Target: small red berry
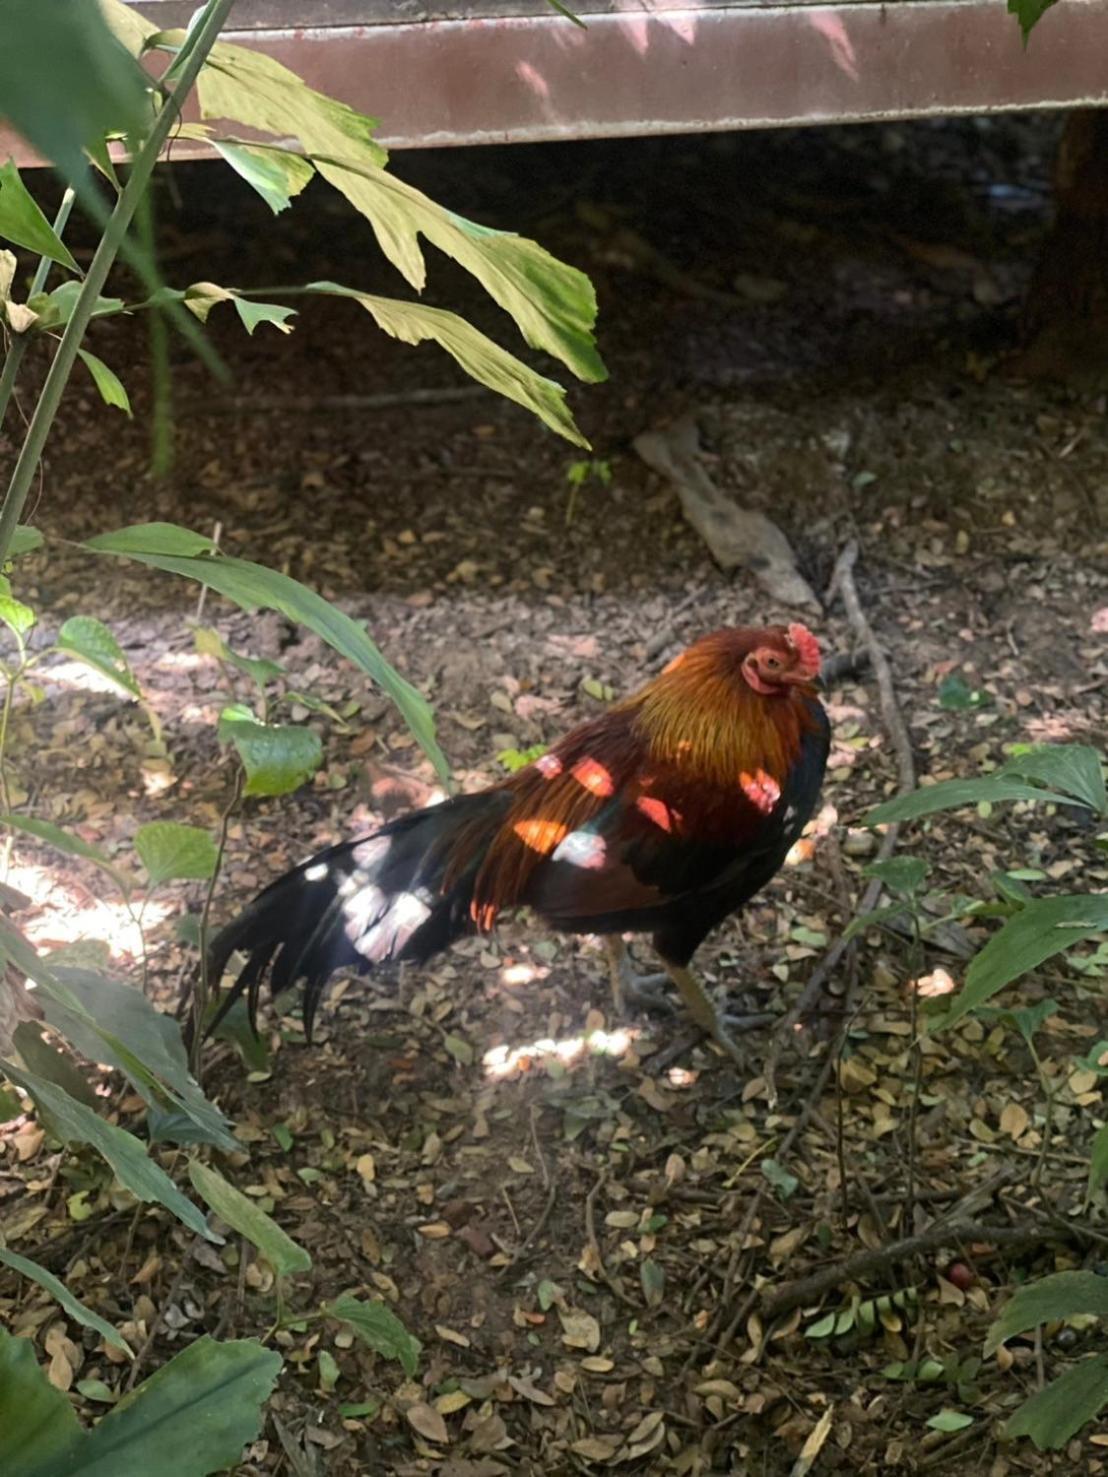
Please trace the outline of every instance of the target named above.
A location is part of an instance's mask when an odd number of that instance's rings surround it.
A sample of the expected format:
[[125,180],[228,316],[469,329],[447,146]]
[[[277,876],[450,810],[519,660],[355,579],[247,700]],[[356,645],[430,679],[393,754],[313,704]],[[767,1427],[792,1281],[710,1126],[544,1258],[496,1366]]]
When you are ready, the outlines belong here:
[[947,1272],[947,1278],[954,1286],[963,1291],[968,1290],[976,1281],[976,1277],[971,1268],[961,1261],[951,1264]]

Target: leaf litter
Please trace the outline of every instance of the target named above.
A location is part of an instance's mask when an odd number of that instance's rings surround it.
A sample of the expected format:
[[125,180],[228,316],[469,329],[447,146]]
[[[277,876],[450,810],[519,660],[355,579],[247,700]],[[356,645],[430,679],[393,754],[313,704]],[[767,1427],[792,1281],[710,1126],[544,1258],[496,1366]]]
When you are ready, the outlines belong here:
[[[962,1217],[1017,1224],[1080,1214],[1101,1080],[1080,1062],[1107,1033],[1101,983],[1039,971],[1024,998],[1061,999],[1036,1038],[1055,1093],[1049,1143],[1042,1095],[1019,1035],[974,1019],[921,1044],[915,1197],[907,1213],[903,1172],[913,1082],[905,948],[887,933],[864,936],[856,1004],[843,1051],[787,1155],[781,1153],[820,1063],[786,1052],[774,1105],[762,1072],[769,1036],[751,1034],[746,1078],[701,1043],[654,1069],[680,1022],[612,1016],[600,951],[517,921],[430,964],[335,987],[310,1051],[294,1011],[264,1015],[268,1063],[247,1073],[229,1046],[214,1050],[206,1081],[244,1149],[219,1161],[222,1174],[312,1256],[312,1273],[292,1276],[295,1307],[380,1299],[423,1344],[412,1376],[334,1319],[281,1329],[272,1340],[287,1361],[266,1432],[243,1457],[242,1477],[276,1474],[290,1449],[316,1448],[328,1473],[496,1477],[503,1472],[940,1471],[981,1459],[992,1474],[1046,1469],[1028,1449],[992,1445],[987,1432],[1036,1382],[1034,1343],[1017,1339],[977,1368],[983,1335],[1015,1278],[1080,1264],[1080,1247],[1047,1237],[1028,1250],[955,1242],[769,1318],[768,1299],[801,1277]],[[109,428],[75,391],[38,521],[74,538],[101,530],[104,507],[223,527],[226,548],[273,562],[339,599],[430,698],[463,788],[495,778],[498,753],[543,743],[636,682],[701,629],[767,616],[756,589],[718,573],[664,486],[618,448],[695,395],[714,480],[780,519],[817,590],[849,532],[861,534],[866,607],[890,656],[922,772],[943,779],[1000,759],[1004,742],[1104,735],[1104,578],[1087,537],[1108,471],[1097,402],[1029,393],[928,344],[979,322],[969,275],[879,232],[891,201],[875,186],[862,187],[875,241],[845,227],[822,177],[858,179],[858,157],[898,178],[902,211],[979,150],[996,169],[999,144],[961,124],[926,135],[903,125],[858,132],[710,141],[698,163],[683,140],[604,145],[605,188],[657,247],[719,281],[768,271],[786,290],[735,313],[662,290],[571,207],[591,178],[572,149],[504,156],[502,180],[469,163],[468,185],[494,217],[515,171],[540,167],[569,190],[546,239],[593,272],[607,307],[614,381],[579,403],[597,455],[613,455],[612,485],[583,491],[567,528],[563,452],[498,402],[242,423],[204,417],[200,373],[182,364],[177,387],[193,404],[170,483],[145,483],[139,339],[120,322],[114,360],[131,392],[139,427]],[[170,819],[216,830],[231,784],[212,726],[238,680],[195,648],[181,586],[124,569],[96,601],[161,720],[170,756],[153,756],[142,711],[43,672],[47,703],[16,711],[12,749],[20,800],[128,867],[138,826]],[[88,1158],[65,1160],[31,1120],[5,1137],[0,1212],[7,1246],[41,1261],[155,1367],[200,1334],[260,1335],[273,1323],[274,1271],[246,1240],[207,1245],[135,1203]],[[318,846],[435,796],[435,780],[390,708],[315,642],[273,615],[251,618],[209,601],[204,617],[238,653],[282,663],[295,687],[339,712],[347,731],[304,707],[326,750],[323,770],[293,798],[251,801],[230,829],[221,910]],[[861,672],[828,694],[836,737],[822,817],[796,865],[702,951],[705,974],[737,1010],[782,1014],[847,918],[828,860],[828,832],[844,835],[841,870],[856,897],[870,851],[858,819],[895,784],[875,693]],[[1013,866],[1105,881],[1105,866],[1073,819],[1012,812],[937,818],[905,840],[945,893],[978,895],[982,877]],[[422,384],[423,359],[359,336],[325,308],[278,347],[213,327],[246,392],[280,367],[291,393]],[[88,1417],[124,1392],[127,1359],[30,1283],[3,1271],[0,1313]],[[116,964],[138,969],[138,951],[87,864],[21,837],[11,883],[34,896],[29,932],[56,947],[107,938]],[[149,990],[170,1007],[189,964],[173,925],[203,899],[200,883],[167,884],[149,940]],[[48,630],[87,605],[88,562],[61,552],[27,562],[27,595]],[[271,277],[217,200],[202,276]],[[316,274],[350,278],[360,227],[293,242]],[[988,218],[989,279],[1018,285],[1030,259],[998,210]],[[709,165],[716,152],[752,170],[752,204],[719,205]],[[1033,183],[1042,176],[1043,130],[997,122]],[[1070,1327],[1044,1333],[1050,1371],[1090,1346],[1096,1333]],[[1106,1470],[1095,1427],[1064,1455],[1075,1472]],[[121,1128],[141,1125],[142,1100],[116,1093],[107,1109]],[[948,201],[936,218],[963,249],[968,216]],[[958,983],[961,956],[937,949],[927,969]],[[822,623],[830,649],[850,644],[837,612]],[[675,198],[659,206],[654,180],[664,166]]]

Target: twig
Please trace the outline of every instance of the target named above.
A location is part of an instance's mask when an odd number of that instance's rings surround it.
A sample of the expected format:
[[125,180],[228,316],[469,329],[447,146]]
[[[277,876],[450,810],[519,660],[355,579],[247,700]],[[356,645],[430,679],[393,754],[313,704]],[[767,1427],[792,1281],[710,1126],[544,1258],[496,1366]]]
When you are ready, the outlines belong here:
[[[198,625],[202,621],[208,588],[207,584],[201,584],[196,606],[195,620]],[[216,553],[219,549],[223,526],[221,521],[215,520],[212,537],[212,552]],[[151,322],[161,322],[160,315],[155,315]]]
[[[857,540],[849,540],[835,565],[827,597],[829,602],[836,593],[840,595],[856,638],[868,655],[877,682],[883,723],[897,759],[898,781],[897,794],[902,795],[916,789],[916,774],[910,735],[896,699],[891,667],[861,606],[853,573],[859,552]],[[777,1065],[784,1043],[806,1017],[822,993],[824,985],[845,955],[854,953],[854,941],[839,937],[814,969],[800,997],[781,1022],[765,1073],[772,1091]],[[883,888],[880,880],[873,878],[858,904],[858,913],[865,914],[877,908]],[[887,861],[895,849],[899,827],[893,823],[885,832],[876,856],[877,861]]]
[[[815,1302],[824,1294],[844,1282],[852,1281],[888,1270],[898,1263],[955,1243],[980,1242],[1000,1247],[1025,1248],[1044,1244],[1063,1236],[1062,1227],[997,1227],[975,1222],[940,1222],[917,1235],[901,1239],[885,1247],[858,1253],[838,1264],[793,1282],[762,1296],[762,1312],[768,1318],[775,1318],[805,1304]],[[1068,1239],[1080,1239],[1082,1235],[1080,1228],[1073,1226]]]
[[136,1355],[125,1385],[125,1394],[133,1389],[144,1361],[151,1349],[164,1321],[165,1314],[179,1294],[193,1251],[203,1238],[195,1235],[190,1245],[183,1255],[172,1284],[166,1296],[159,1307],[151,1323],[146,1339]]
[[595,1264],[601,1275],[607,1277],[595,1228],[595,1203],[598,1195],[606,1182],[607,1172],[603,1169],[586,1197],[584,1209],[585,1215],[585,1226],[587,1247],[595,1260]]
[[312,414],[322,411],[359,411],[391,408],[400,406],[446,404],[479,398],[491,394],[486,387],[479,385],[467,385],[455,387],[425,388],[367,394],[348,393],[312,396],[211,396],[202,401],[188,401],[182,409],[193,417],[220,414],[246,414],[263,412],[299,413]]
[[193,990],[192,1011],[192,1034],[189,1043],[190,1067],[199,1082],[200,1058],[204,1036],[204,1018],[211,996],[211,984],[208,971],[208,926],[215,889],[221,872],[231,818],[238,806],[243,790],[244,772],[240,766],[237,770],[232,796],[223,813],[215,863],[210,878],[200,922],[200,964],[199,975]]
[[545,1202],[538,1218],[525,1239],[513,1252],[507,1265],[498,1272],[496,1280],[500,1282],[505,1280],[516,1267],[539,1238],[553,1210],[557,1196],[557,1184],[552,1178],[538,1138],[536,1123],[538,1111],[534,1103],[531,1108],[530,1124],[532,1141],[535,1149],[547,1194]]

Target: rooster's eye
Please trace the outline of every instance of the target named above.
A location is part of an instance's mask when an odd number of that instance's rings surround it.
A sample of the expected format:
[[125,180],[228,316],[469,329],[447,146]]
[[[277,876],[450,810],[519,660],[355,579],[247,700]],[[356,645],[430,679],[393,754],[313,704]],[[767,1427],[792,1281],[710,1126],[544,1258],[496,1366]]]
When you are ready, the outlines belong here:
[[777,657],[770,655],[763,657],[763,663],[766,668],[771,671],[776,671],[780,669],[781,663]]

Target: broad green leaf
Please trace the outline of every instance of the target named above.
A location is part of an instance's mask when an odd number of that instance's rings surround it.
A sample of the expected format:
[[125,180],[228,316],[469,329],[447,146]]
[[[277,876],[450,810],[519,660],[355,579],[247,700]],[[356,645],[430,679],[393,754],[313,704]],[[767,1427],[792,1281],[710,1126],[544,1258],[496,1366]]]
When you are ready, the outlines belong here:
[[592,331],[597,312],[594,288],[585,274],[562,262],[530,239],[484,227],[448,210],[381,167],[309,149],[319,173],[343,193],[355,208],[370,220],[382,251],[416,291],[425,289],[426,270],[419,239],[421,235],[477,278],[496,303],[512,317],[526,343],[557,358],[583,382],[600,382],[608,373],[596,350]]
[[72,180],[84,171],[83,151],[111,132],[142,134],[149,116],[146,80],[136,62],[113,35],[97,6],[66,0],[45,4],[40,0],[4,0],[0,7],[0,110],[15,130]]
[[108,406],[122,409],[130,419],[132,414],[129,398],[126,389],[114,371],[96,356],[81,347],[78,352],[80,358],[89,370],[101,398]]
[[[75,273],[80,271],[76,262],[24,185],[14,162],[10,158],[0,169],[0,236],[38,255],[43,256]],[[0,90],[0,112],[7,101]],[[4,35],[4,21],[0,15],[0,36]],[[0,59],[0,79],[3,75],[3,61]]]
[[69,1316],[82,1324],[97,1331],[105,1341],[127,1354],[132,1355],[130,1347],[113,1325],[102,1318],[73,1296],[61,1281],[44,1267],[0,1246],[0,1261],[16,1272],[33,1281],[49,1293],[64,1309]]
[[137,58],[145,51],[148,40],[158,32],[158,27],[144,18],[130,6],[119,0],[96,0],[106,23],[117,39],[131,55]]
[[57,641],[59,648],[89,665],[131,696],[141,698],[141,690],[132,672],[124,652],[109,628],[96,618],[87,616],[75,616],[67,620],[61,627]]
[[257,1204],[231,1184],[218,1172],[196,1159],[189,1161],[189,1175],[194,1188],[216,1214],[234,1230],[251,1242],[266,1258],[278,1276],[287,1276],[310,1270],[312,1263],[309,1253],[288,1236]]
[[113,1125],[45,1079],[5,1061],[0,1067],[8,1078],[27,1092],[48,1113],[52,1127],[62,1134],[66,1141],[91,1144],[109,1164],[122,1184],[143,1202],[157,1201],[171,1211],[190,1229],[209,1240],[217,1242],[221,1239],[208,1229],[205,1219],[196,1206],[184,1197],[165,1173],[147,1153],[143,1144],[131,1134]]
[[989,1329],[984,1346],[984,1354],[987,1359],[1006,1340],[1043,1323],[1081,1315],[1108,1316],[1108,1278],[1091,1271],[1074,1271],[1051,1274],[1017,1291],[1005,1306],[1000,1316]]
[[149,876],[151,885],[158,885],[169,880],[209,880],[215,870],[218,858],[216,846],[209,833],[204,829],[176,822],[164,821],[149,823],[139,828],[134,837],[135,849]]
[[346,1293],[322,1309],[326,1315],[348,1325],[359,1338],[383,1357],[398,1361],[410,1379],[415,1374],[421,1349],[420,1341],[409,1333],[402,1322],[383,1301],[364,1302]]
[[[436,739],[432,712],[424,697],[386,661],[360,625],[321,596],[288,576],[244,560],[223,556],[203,557],[201,550],[210,550],[211,542],[171,524],[136,525],[89,540],[84,546],[98,552],[120,554],[161,569],[189,577],[209,586],[248,610],[269,607],[306,626],[363,671],[391,697],[441,777],[449,781],[449,767]],[[173,551],[171,546],[192,540],[191,558]],[[145,529],[153,530],[147,545]]]
[[980,689],[972,688],[960,673],[953,672],[943,679],[938,688],[939,705],[945,710],[967,710],[989,705],[992,701],[991,695]]
[[1008,0],[1007,11],[1018,19],[1025,48],[1027,45],[1031,32],[1046,12],[1055,4],[1057,0]]
[[221,138],[211,138],[211,144],[220,155],[263,199],[275,214],[289,207],[292,198],[299,194],[314,176],[315,171],[310,162],[301,155],[278,147],[261,147]]
[[12,632],[21,647],[23,643],[23,639],[36,622],[37,616],[33,609],[20,602],[8,593],[0,591],[0,621]]
[[1003,765],[1000,773],[1034,780],[1074,797],[1099,814],[1108,813],[1108,798],[1101,759],[1096,749],[1089,745],[1043,745],[1014,756]]
[[863,824],[870,827],[888,823],[912,820],[941,811],[966,807],[985,801],[992,803],[1010,800],[1024,800],[1067,805],[1081,804],[1077,799],[1014,779],[997,775],[971,779],[958,779],[936,783],[884,803],[872,810],[864,817]]
[[223,42],[216,43],[199,78],[197,90],[203,119],[230,119],[279,138],[296,137],[307,154],[338,155],[383,166],[387,158],[386,151],[371,138],[378,121],[359,113],[347,105],[313,90],[301,78],[268,55]]
[[[39,992],[46,1020],[84,1056],[122,1070],[149,1105],[148,1131],[152,1140],[210,1143],[229,1153],[241,1149],[220,1112],[206,1097],[190,1074],[180,1027],[173,1017],[157,1009],[137,987],[112,975],[86,968],[58,966],[53,969],[54,980],[66,994],[62,1000],[49,990]],[[185,1132],[185,1122],[194,1125]],[[143,1070],[135,1072],[136,1061]]]
[[1009,1439],[1028,1435],[1039,1450],[1061,1450],[1086,1423],[1097,1415],[1108,1400],[1108,1355],[1097,1354],[1074,1365],[1044,1388],[1028,1398],[1005,1424],[1004,1433]]
[[5,1123],[21,1115],[24,1110],[21,1100],[13,1094],[0,1086],[0,1124]]
[[108,874],[126,895],[132,886],[130,879],[118,869],[101,849],[85,841],[79,836],[51,822],[32,817],[9,814],[0,814],[0,826],[14,829],[34,837],[66,854],[87,860]]
[[212,539],[175,524],[160,522],[133,525],[89,539],[84,546],[95,551],[124,555],[166,556],[190,558],[214,553],[214,545]]
[[236,294],[233,298],[233,304],[248,334],[252,336],[256,327],[260,324],[269,323],[285,334],[292,332],[292,325],[286,321],[296,315],[296,310],[285,306],[248,299]]
[[16,557],[34,551],[42,546],[44,541],[43,536],[36,528],[28,525],[18,525],[15,531],[9,551],[9,557]]
[[[79,1464],[49,1477],[145,1477],[162,1472],[168,1477],[201,1477],[238,1466],[244,1448],[261,1430],[263,1406],[275,1384],[282,1362],[279,1354],[265,1349],[257,1340],[216,1341],[206,1335],[192,1343],[120,1401],[86,1436],[79,1449]],[[20,1477],[48,1477],[45,1471],[24,1474]]]
[[1000,1009],[993,1007],[981,1007],[980,1012],[982,1019],[997,1020],[1014,1027],[1029,1044],[1033,1041],[1035,1035],[1048,1018],[1058,1013],[1060,1006],[1054,998],[1047,998],[1031,1006]]
[[926,1425],[931,1429],[948,1433],[962,1430],[973,1424],[973,1417],[965,1413],[948,1409],[944,1409],[937,1414],[927,1420]]
[[911,894],[917,892],[928,876],[930,869],[927,863],[919,857],[894,857],[885,861],[872,863],[864,868],[864,875],[880,880],[889,890],[897,894]]
[[947,1027],[990,998],[1013,980],[1035,968],[1047,959],[1098,933],[1108,931],[1108,894],[1075,894],[1037,899],[1027,904],[996,933],[970,963],[962,992],[954,999],[948,1012],[930,1026],[933,1031]]
[[314,774],[322,762],[322,745],[319,737],[312,729],[298,725],[262,724],[252,713],[243,718],[241,705],[224,710],[220,718],[218,731],[221,738],[233,744],[243,764],[247,778],[243,793],[247,795],[276,796],[292,792]]
[[0,1331],[0,1470],[12,1477],[57,1477],[79,1470],[71,1464],[74,1450],[82,1438],[82,1431],[67,1398],[49,1382],[38,1365],[32,1340]]
[[574,443],[588,448],[589,444],[577,428],[565,404],[565,390],[555,382],[540,375],[459,316],[445,310],[362,293],[328,282],[308,283],[309,291],[347,297],[357,302],[371,314],[380,329],[403,342],[414,345],[424,341],[435,341],[474,379],[532,412],[554,431]]
[[[29,1070],[53,1083],[78,1101],[94,1110],[98,1105],[98,1100],[89,1082],[71,1055],[57,1049],[48,1043],[40,1026],[33,1020],[21,1020],[12,1034],[12,1040],[22,1062]],[[44,998],[42,1002],[46,1014],[52,1003]],[[81,1050],[74,1042],[75,1049]]]
[[[246,1001],[240,998],[232,1005],[214,1031],[215,1039],[229,1041],[237,1047],[248,1070],[258,1072],[267,1072],[271,1065],[271,1056],[268,1044],[264,1036],[258,1034],[251,1025]],[[214,1015],[220,1002],[212,1000],[209,1012]]]

